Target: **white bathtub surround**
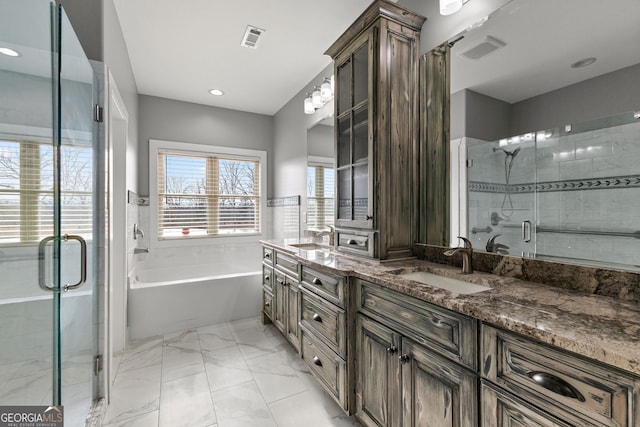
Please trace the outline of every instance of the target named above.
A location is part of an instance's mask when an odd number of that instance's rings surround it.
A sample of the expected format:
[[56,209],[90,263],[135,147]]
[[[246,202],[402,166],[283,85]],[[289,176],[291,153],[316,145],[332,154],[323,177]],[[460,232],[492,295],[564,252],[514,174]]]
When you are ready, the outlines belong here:
[[[124,353],[116,378],[113,392],[114,398],[106,413],[104,427],[130,425],[207,427],[217,425],[273,426],[278,427],[307,425],[317,427],[360,426],[357,422],[344,415],[338,406],[321,389],[284,339],[271,325],[261,325],[258,318],[249,318],[165,335],[134,343],[131,349]],[[139,360],[143,351],[159,352],[163,355],[158,359],[147,359],[148,365],[129,370],[121,370],[127,360]],[[230,367],[235,375],[226,375],[225,371]],[[259,345],[254,341],[260,336]]]
[[197,246],[151,249],[149,254],[136,255],[139,259],[129,279],[128,313],[130,336],[134,340],[180,330],[258,315],[261,304],[261,286],[260,247],[258,243],[240,243],[206,247]]

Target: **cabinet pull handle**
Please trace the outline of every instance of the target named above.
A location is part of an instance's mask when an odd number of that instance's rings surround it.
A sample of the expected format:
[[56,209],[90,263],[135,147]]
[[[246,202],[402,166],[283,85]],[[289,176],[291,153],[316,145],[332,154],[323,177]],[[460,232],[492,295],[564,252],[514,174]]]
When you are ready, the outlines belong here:
[[313,363],[318,366],[322,367],[323,366],[321,360],[316,356],[314,356],[313,359]]
[[410,360],[410,356],[406,354],[402,354],[404,355],[399,356],[399,359],[402,364],[406,363]]
[[386,349],[387,352],[391,354],[392,354],[396,353],[398,349],[396,345],[392,345]]
[[269,259],[271,258],[271,254],[269,253],[265,253],[264,258]]
[[312,284],[316,285],[321,286],[323,285],[321,280],[319,278],[315,278],[312,280]]
[[346,243],[349,245],[356,245],[358,244],[356,240],[352,239],[348,239]]
[[585,402],[584,396],[572,385],[563,379],[549,373],[537,371],[534,371],[527,374],[534,382],[546,389],[563,396],[573,398],[581,402]]
[[531,221],[527,220],[526,220],[521,223],[522,232],[522,240],[525,242],[530,242],[532,237],[532,225]]
[[312,317],[313,320],[317,322],[322,323],[322,319],[320,315],[318,313],[314,313]]
[[362,241],[360,242],[354,239],[348,239],[346,242],[348,245],[355,246],[365,247],[367,244],[367,240]]

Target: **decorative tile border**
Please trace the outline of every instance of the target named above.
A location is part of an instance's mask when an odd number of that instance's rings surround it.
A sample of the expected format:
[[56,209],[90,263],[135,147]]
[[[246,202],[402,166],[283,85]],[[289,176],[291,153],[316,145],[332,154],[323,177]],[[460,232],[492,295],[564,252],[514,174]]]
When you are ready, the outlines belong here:
[[514,184],[510,185],[475,181],[469,181],[469,191],[475,192],[496,193],[521,193],[544,192],[573,191],[628,188],[640,188],[640,175],[608,177],[585,179],[554,181],[535,183]]
[[267,206],[270,207],[294,206],[300,206],[301,202],[301,196],[297,195],[298,196],[292,196],[279,198],[269,199],[267,201]]

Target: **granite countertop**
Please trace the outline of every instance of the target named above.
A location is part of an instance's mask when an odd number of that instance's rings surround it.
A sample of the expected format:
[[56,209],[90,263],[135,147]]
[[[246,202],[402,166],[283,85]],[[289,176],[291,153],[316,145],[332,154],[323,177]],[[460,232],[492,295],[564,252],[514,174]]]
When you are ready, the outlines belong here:
[[[266,240],[263,244],[296,256],[302,264],[310,265],[336,274],[353,276],[452,310],[604,363],[640,375],[640,305],[612,298],[549,286],[538,283],[481,272],[465,275],[457,268],[415,259],[385,262],[352,257],[337,253],[332,249],[312,250],[294,247],[289,245],[312,241],[308,239],[289,240]],[[474,294],[458,294],[400,277],[398,273],[425,271],[490,287],[494,289]]]

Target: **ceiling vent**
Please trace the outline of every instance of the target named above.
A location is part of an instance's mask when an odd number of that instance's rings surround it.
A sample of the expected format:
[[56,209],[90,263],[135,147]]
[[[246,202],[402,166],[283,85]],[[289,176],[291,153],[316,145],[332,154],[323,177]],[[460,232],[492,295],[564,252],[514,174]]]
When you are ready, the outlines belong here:
[[265,30],[255,27],[248,25],[242,40],[241,46],[249,48],[256,49],[259,41],[261,37]]
[[477,60],[507,45],[500,40],[491,36],[487,36],[486,40],[466,51],[458,54],[472,60]]

